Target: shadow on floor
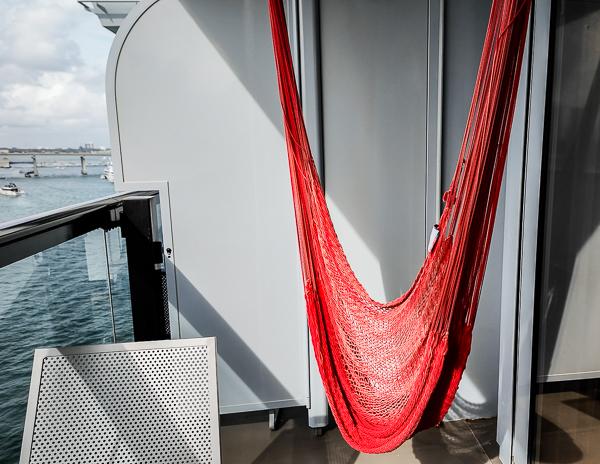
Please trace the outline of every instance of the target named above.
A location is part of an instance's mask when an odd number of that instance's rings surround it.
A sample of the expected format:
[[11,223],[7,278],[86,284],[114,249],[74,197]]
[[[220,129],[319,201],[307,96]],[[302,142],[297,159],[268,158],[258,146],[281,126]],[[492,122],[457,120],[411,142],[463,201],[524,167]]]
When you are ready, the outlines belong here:
[[221,433],[223,462],[227,464],[298,463],[315,463],[354,464],[360,454],[345,443],[336,427],[329,427],[322,436],[316,436],[313,430],[308,427],[306,408],[290,408],[281,410],[278,430],[272,432],[268,428],[268,417],[266,411],[221,416]]
[[423,431],[412,438],[411,442],[415,460],[411,462],[423,464],[435,464],[439,463],[450,464],[485,464],[499,461],[493,459],[498,456],[498,446],[495,441],[496,419],[483,419],[474,421],[468,421],[462,420],[444,423],[439,427]]
[[600,403],[598,400],[591,398],[579,398],[575,399],[571,399],[563,401],[563,403],[575,409],[596,419],[600,420]]
[[279,430],[271,432],[267,427],[267,412],[261,412],[223,416],[221,432],[223,463],[228,464],[262,464],[266,463],[315,464],[384,464],[391,463],[414,464],[476,464],[497,463],[497,446],[495,442],[496,419],[488,419],[480,421],[461,421],[446,423],[440,427],[421,432],[399,448],[389,453],[377,455],[371,455],[358,452],[346,444],[335,425],[329,428],[323,436],[316,436],[306,423],[306,411],[303,407],[282,410],[283,416]]
[[[536,458],[533,462],[542,463],[549,463],[564,464],[582,462],[584,455],[581,449],[577,446],[569,432],[565,431],[552,422],[537,414],[536,415],[536,422],[539,432],[536,438]],[[588,463],[594,461],[584,461]]]

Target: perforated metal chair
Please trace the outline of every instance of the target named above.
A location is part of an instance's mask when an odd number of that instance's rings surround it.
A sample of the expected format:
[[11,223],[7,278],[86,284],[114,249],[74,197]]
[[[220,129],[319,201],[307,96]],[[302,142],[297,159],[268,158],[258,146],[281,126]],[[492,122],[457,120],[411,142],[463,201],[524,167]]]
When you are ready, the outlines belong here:
[[215,338],[194,339],[88,346],[54,349],[39,349],[35,352],[20,463],[137,463],[220,463],[220,453]]

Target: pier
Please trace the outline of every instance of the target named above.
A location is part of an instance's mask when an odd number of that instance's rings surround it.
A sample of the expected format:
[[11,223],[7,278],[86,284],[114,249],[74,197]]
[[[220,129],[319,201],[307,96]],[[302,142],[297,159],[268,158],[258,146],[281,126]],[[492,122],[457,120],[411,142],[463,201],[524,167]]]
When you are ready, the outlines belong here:
[[[81,175],[87,175],[87,157],[111,157],[111,153],[110,150],[96,150],[98,151],[84,152],[79,152],[43,151],[7,153],[0,153],[0,168],[9,168],[13,165],[20,164],[32,164],[32,171],[31,175],[34,177],[39,177],[39,167],[38,158],[43,157],[80,157]],[[26,158],[22,160],[13,158]]]

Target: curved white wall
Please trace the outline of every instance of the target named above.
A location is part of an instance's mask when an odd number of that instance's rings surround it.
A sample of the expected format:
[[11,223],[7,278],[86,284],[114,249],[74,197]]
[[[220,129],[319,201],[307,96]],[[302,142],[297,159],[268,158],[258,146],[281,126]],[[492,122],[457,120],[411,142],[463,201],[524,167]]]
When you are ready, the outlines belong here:
[[168,181],[169,198],[160,198],[170,205],[177,296],[182,337],[217,336],[221,411],[247,410],[308,403],[308,342],[294,219],[269,28],[265,2],[245,1],[234,2],[179,0],[163,0],[138,4],[136,24],[132,27],[133,18],[119,30],[112,56],[114,88],[108,102],[111,109],[113,145],[122,181],[121,188],[135,188],[135,182]]

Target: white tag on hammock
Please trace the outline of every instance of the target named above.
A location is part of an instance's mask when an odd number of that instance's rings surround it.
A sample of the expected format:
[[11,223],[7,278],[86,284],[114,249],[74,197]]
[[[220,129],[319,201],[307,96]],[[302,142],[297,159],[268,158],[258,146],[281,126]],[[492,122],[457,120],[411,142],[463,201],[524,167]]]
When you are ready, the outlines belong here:
[[429,240],[428,248],[428,252],[432,251],[438,239],[439,235],[439,228],[438,224],[435,224],[432,229]]

